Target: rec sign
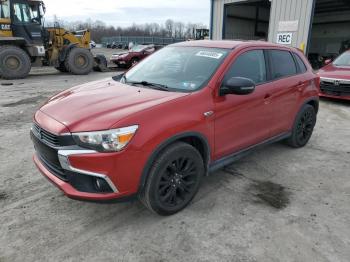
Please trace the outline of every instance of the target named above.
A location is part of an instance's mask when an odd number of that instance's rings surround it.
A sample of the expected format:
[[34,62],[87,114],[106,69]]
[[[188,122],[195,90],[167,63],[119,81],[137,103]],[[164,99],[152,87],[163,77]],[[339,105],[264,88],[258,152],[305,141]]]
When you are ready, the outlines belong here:
[[277,36],[277,43],[279,44],[288,45],[292,44],[292,41],[293,33],[278,33]]

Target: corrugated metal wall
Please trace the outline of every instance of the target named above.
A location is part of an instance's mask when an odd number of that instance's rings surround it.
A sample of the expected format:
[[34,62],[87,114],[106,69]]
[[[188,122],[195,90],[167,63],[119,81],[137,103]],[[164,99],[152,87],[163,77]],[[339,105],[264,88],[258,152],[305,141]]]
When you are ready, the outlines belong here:
[[277,38],[278,28],[280,21],[293,21],[298,20],[298,29],[296,32],[292,32],[293,34],[292,46],[299,47],[303,43],[307,45],[309,33],[310,26],[310,22],[313,6],[313,0],[273,0],[271,7],[270,19],[269,36],[269,42],[276,42]]
[[[276,42],[278,32],[279,22],[282,21],[293,21],[298,20],[298,31],[292,32],[293,36],[292,45],[295,47],[300,47],[301,43],[307,45],[308,41],[310,22],[312,12],[313,8],[313,4],[314,0],[272,0],[271,3],[270,24],[269,29],[269,35],[268,40],[271,42]],[[249,2],[246,0],[213,0],[213,13],[212,22],[213,20],[212,28],[213,30],[212,35],[212,39],[222,39],[223,32],[224,12],[224,8],[225,4],[234,3],[245,2]]]

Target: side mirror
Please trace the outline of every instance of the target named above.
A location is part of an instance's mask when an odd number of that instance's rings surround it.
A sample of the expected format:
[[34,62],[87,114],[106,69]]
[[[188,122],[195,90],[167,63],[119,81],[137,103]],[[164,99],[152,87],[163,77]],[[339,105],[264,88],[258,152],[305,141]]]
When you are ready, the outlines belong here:
[[326,59],[324,63],[326,65],[330,64],[331,62],[332,64],[332,59]]
[[220,89],[220,96],[224,96],[228,94],[245,95],[247,95],[253,93],[255,89],[255,82],[250,79],[241,77],[232,77],[223,83],[222,87]]
[[118,82],[124,77],[125,73],[123,73],[112,77],[113,80]]

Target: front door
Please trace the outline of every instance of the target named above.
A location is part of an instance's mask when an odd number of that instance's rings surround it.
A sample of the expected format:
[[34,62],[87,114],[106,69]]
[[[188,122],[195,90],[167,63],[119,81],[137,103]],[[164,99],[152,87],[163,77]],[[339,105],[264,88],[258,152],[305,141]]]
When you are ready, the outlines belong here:
[[215,104],[215,153],[217,159],[228,155],[232,153],[256,144],[268,138],[270,133],[269,127],[270,117],[266,112],[269,104],[265,102],[269,99],[270,85],[267,81],[267,69],[264,50],[250,50],[240,54],[230,67],[225,76],[223,82],[232,77],[244,77],[253,80],[256,84],[256,90],[252,93],[248,95],[228,95],[218,98]]

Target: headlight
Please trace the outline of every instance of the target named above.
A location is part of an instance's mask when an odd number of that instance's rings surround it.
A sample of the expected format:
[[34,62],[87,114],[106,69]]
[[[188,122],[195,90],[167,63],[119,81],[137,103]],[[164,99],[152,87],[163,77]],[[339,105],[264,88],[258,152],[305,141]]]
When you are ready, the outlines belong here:
[[77,144],[83,147],[93,149],[102,152],[110,152],[121,151],[131,140],[138,129],[138,125],[128,127],[111,130],[93,132],[89,132],[73,133],[72,135]]

